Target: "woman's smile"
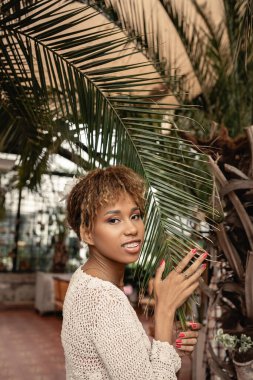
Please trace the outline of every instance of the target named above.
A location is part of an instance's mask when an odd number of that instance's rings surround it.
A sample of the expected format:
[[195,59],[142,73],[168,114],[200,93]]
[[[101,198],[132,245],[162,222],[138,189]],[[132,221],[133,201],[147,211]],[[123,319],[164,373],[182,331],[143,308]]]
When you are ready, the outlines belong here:
[[130,253],[135,253],[133,254],[140,252],[142,242],[140,241],[142,240],[133,240],[128,242],[127,242],[123,244],[122,245],[122,246],[126,251]]
[[137,260],[141,249],[144,237],[144,226],[140,210],[130,195],[124,192],[114,204],[109,204],[99,209],[94,223],[94,227],[87,242],[89,245],[89,249],[92,255],[100,256],[118,263],[127,264]]

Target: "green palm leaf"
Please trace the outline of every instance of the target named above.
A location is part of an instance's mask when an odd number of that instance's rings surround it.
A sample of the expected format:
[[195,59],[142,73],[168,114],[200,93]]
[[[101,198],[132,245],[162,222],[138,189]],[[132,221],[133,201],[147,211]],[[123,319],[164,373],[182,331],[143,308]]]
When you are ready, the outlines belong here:
[[[90,0],[97,8],[107,13],[108,17],[114,20],[132,36],[136,39],[137,44],[153,62],[157,70],[169,77],[173,73],[180,73],[180,64],[185,66],[189,62],[188,70],[180,78],[179,85],[173,86],[173,82],[168,79],[163,82],[175,90],[179,87],[184,92],[173,92],[181,104],[189,102],[198,106],[200,110],[194,113],[194,118],[208,125],[204,132],[209,133],[209,125],[207,118],[228,126],[232,137],[241,132],[245,125],[252,124],[252,91],[252,21],[252,0],[238,0],[234,1],[224,0],[215,6],[221,15],[218,20],[211,11],[211,4],[201,5],[197,0],[190,0],[182,2],[171,0],[154,0],[151,6],[147,8],[145,0],[140,0],[137,7],[134,0]],[[182,59],[179,55],[175,60],[174,45],[180,46]],[[203,136],[203,131],[196,124],[195,133]],[[192,110],[184,114],[189,115],[193,114]],[[162,67],[158,62],[163,62]]]
[[[27,122],[26,127],[31,133],[32,144],[44,142],[42,153],[54,151],[62,141],[67,140],[89,167],[124,164],[132,168],[146,179],[147,187],[147,200],[146,239],[140,261],[141,267],[148,271],[143,283],[152,275],[162,256],[166,258],[169,271],[184,255],[186,250],[196,245],[196,240],[202,238],[194,227],[201,222],[199,216],[201,211],[211,216],[213,211],[210,199],[212,192],[212,178],[206,169],[206,157],[192,148],[178,136],[178,129],[173,120],[174,106],[150,99],[150,90],[154,84],[163,82],[163,78],[159,77],[152,64],[139,55],[132,43],[114,24],[107,24],[106,28],[101,28],[100,13],[92,7],[80,4],[50,0],[41,0],[23,7],[22,2],[4,0],[2,8],[4,12],[0,22],[2,39],[0,57],[2,78],[0,82],[1,88],[15,111],[19,115]],[[33,154],[33,147],[29,142],[23,146],[25,151],[24,159]],[[182,319],[182,311],[178,314]]]

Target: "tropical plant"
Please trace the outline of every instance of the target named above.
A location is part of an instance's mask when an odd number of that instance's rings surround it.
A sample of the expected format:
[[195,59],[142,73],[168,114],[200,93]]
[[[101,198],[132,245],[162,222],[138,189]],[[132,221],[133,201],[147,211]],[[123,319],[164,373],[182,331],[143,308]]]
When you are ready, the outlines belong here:
[[[202,239],[201,234],[193,227],[202,222],[202,214],[213,218],[214,212],[211,199],[212,193],[212,176],[208,174],[206,157],[179,136],[180,131],[173,119],[175,106],[161,100],[161,95],[151,90],[166,81],[167,85],[176,79],[159,76],[150,61],[146,60],[133,43],[133,39],[122,33],[114,23],[106,23],[100,12],[91,6],[70,1],[42,0],[38,1],[4,0],[1,5],[0,74],[2,113],[8,121],[2,128],[2,135],[7,145],[10,135],[16,142],[20,137],[22,146],[20,169],[21,181],[32,181],[35,170],[43,172],[51,152],[55,152],[66,139],[75,152],[78,146],[78,154],[88,167],[124,164],[134,169],[144,177],[147,183],[147,201],[146,240],[140,263],[146,270],[145,283],[153,273],[161,257],[166,257],[169,271],[183,256],[185,251],[196,244],[196,239]],[[183,314],[182,309],[178,315],[182,320]]]
[[[253,318],[253,286],[252,282],[253,258],[252,194],[253,182],[253,112],[253,27],[253,0],[224,0],[218,3],[208,2],[202,5],[196,0],[181,1],[169,0],[152,1],[152,11],[148,10],[143,0],[136,2],[132,0],[94,0],[95,4],[125,28],[135,37],[145,53],[153,61],[163,61],[162,72],[170,76],[174,61],[172,49],[165,49],[164,45],[170,46],[177,41],[183,48],[182,59],[190,63],[190,69],[181,77],[180,86],[184,91],[176,94],[178,102],[185,105],[193,104],[198,108],[181,108],[176,111],[176,115],[183,115],[187,118],[181,123],[182,118],[177,120],[180,127],[180,136],[193,144],[194,148],[204,150],[210,157],[210,162],[222,200],[226,218],[212,234],[218,253],[219,261],[224,261],[222,269],[217,271],[219,276],[216,280],[218,288],[217,292],[208,291],[211,296],[210,311],[219,304],[222,308],[222,315],[221,319],[224,330],[230,333],[246,333],[252,336]],[[217,369],[221,377],[226,378],[232,374],[224,368],[223,364],[212,350],[212,367]],[[216,5],[216,18],[211,11],[211,5]],[[160,21],[167,19],[168,28]],[[170,33],[172,24],[176,34]],[[200,123],[192,123],[192,117]],[[171,34],[175,40],[170,40]],[[189,125],[185,120],[190,120]]]
[[[252,361],[253,345],[253,341],[250,336],[245,335],[247,334],[238,333],[236,335],[224,333],[222,329],[218,329],[215,339],[218,343],[222,345],[230,359],[231,363],[233,363],[233,367],[227,366],[230,370],[229,372],[231,376],[228,378],[232,378],[242,380],[249,380],[252,376]],[[231,370],[234,366],[236,372],[236,376],[234,378],[234,374]]]
[[[145,0],[89,0],[88,2],[104,12],[131,35],[137,39],[137,43],[149,58],[155,63],[163,62],[163,65],[156,65],[157,70],[168,76],[173,72],[181,73],[180,87],[184,90],[174,94],[179,102],[190,103],[199,107],[198,113],[191,108],[187,109],[187,114],[195,116],[208,127],[204,128],[198,123],[191,125],[191,130],[195,126],[194,131],[197,136],[210,135],[210,121],[216,121],[218,130],[224,125],[229,131],[229,136],[234,137],[241,133],[244,128],[252,123],[252,52],[252,0],[224,0],[218,4],[207,4],[202,5],[196,0],[179,1],[175,0],[152,0],[149,8],[145,6]],[[176,54],[172,44],[180,45]],[[213,124],[212,134],[214,141],[216,129]],[[188,71],[184,71],[180,64],[187,67]],[[188,125],[184,123],[184,127],[189,131]],[[219,15],[216,20],[213,14],[215,9],[215,16]],[[191,65],[186,66],[185,60]],[[175,61],[180,58],[180,62]]]
[[223,329],[219,329],[217,332],[216,337],[215,337],[218,342],[222,344],[225,348],[231,351],[234,356],[236,352],[241,353],[245,353],[250,349],[253,347],[253,343],[252,338],[244,334],[240,334],[239,338],[235,335],[228,334],[223,332]]

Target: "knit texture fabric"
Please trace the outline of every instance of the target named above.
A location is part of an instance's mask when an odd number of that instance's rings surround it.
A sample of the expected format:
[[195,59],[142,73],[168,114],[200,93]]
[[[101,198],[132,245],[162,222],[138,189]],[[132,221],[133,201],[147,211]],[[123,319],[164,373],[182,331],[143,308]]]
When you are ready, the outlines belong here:
[[80,267],[73,275],[66,295],[63,310],[63,323],[61,337],[65,355],[66,369],[66,380],[73,380],[169,380],[177,380],[176,373],[181,368],[181,360],[173,346],[168,343],[154,340],[151,343],[142,326],[135,312],[124,293],[110,282],[102,280],[84,273]]

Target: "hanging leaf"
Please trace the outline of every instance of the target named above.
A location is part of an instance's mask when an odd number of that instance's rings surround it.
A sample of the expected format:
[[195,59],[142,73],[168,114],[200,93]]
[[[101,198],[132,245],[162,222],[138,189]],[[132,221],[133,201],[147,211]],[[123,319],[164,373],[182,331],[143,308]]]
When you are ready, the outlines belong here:
[[[165,95],[150,98],[151,90],[160,83],[164,83],[164,78],[158,75],[151,62],[147,61],[138,51],[130,38],[126,36],[111,22],[102,27],[104,20],[99,12],[90,6],[69,1],[40,0],[24,6],[23,2],[5,0],[2,5],[0,55],[1,92],[5,94],[7,107],[14,109],[15,127],[19,116],[22,121],[22,126],[15,138],[19,135],[22,143],[18,150],[21,155],[21,165],[20,176],[31,179],[24,171],[27,161],[32,160],[31,173],[39,168],[43,172],[47,164],[50,153],[57,151],[63,141],[67,141],[89,167],[123,164],[130,167],[143,176],[147,182],[146,238],[140,260],[141,268],[146,270],[145,285],[157,266],[162,257],[166,257],[169,271],[178,263],[189,249],[197,245],[202,237],[195,227],[206,221],[198,219],[200,215],[207,214],[214,216],[212,204],[212,178],[207,169],[207,159],[204,155],[196,151],[185,141],[179,137],[179,130],[173,119],[175,105],[168,102],[159,102]],[[11,123],[7,129],[3,129],[2,136],[16,133]],[[178,315],[183,318],[182,309]]]

